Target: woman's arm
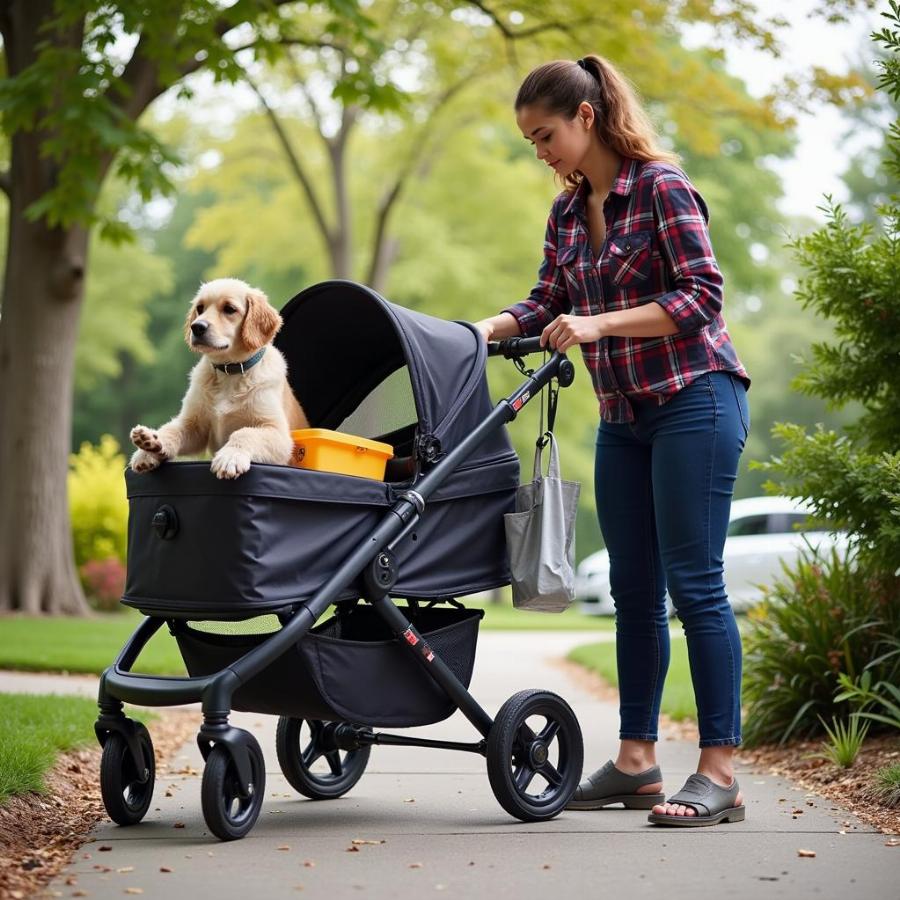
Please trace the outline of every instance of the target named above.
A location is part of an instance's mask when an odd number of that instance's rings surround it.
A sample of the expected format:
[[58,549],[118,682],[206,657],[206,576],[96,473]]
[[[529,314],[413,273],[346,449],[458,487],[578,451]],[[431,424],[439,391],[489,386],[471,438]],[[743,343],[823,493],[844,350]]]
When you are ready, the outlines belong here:
[[519,336],[521,334],[518,321],[511,313],[503,312],[496,316],[473,323],[487,341]]
[[562,352],[577,344],[595,341],[601,338],[615,336],[637,338],[647,338],[674,335],[680,330],[665,310],[657,303],[649,303],[640,307],[588,316],[561,315],[545,328],[541,335],[542,345],[547,345]]

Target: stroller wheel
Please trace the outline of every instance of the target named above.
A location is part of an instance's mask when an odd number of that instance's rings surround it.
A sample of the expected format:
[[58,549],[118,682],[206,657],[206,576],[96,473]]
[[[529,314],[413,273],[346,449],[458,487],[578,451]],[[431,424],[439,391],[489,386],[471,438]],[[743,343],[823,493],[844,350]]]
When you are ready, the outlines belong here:
[[523,821],[541,821],[553,818],[563,809],[572,797],[581,777],[583,758],[583,744],[581,730],[575,714],[564,700],[552,692],[540,690],[526,690],[515,694],[503,704],[488,735],[487,748],[487,767],[490,784],[499,803],[511,815]]
[[216,744],[209,752],[203,773],[201,789],[201,805],[206,824],[214,835],[224,841],[242,838],[250,831],[257,819],[262,806],[265,786],[265,768],[263,754],[255,738],[248,734],[248,748],[250,759],[253,791],[250,797],[242,796],[238,773],[228,748],[222,744]]
[[109,734],[103,747],[100,768],[100,784],[103,803],[111,819],[118,824],[125,826],[139,823],[148,810],[152,799],[155,777],[155,761],[152,741],[146,728],[138,722],[136,732],[143,758],[143,764],[139,771],[123,734],[115,732]]
[[291,786],[302,795],[313,800],[335,799],[348,792],[361,778],[367,765],[371,749],[368,745],[344,752],[338,748],[333,739],[334,723],[328,723],[318,720],[280,717],[276,733],[276,748],[280,768]]

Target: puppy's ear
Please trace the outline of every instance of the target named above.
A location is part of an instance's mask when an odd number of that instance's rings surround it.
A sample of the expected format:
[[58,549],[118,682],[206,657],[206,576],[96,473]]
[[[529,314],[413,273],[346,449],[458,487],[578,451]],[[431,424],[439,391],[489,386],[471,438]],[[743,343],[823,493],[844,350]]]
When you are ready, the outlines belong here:
[[246,294],[247,309],[241,328],[241,339],[248,350],[255,351],[267,344],[272,340],[282,325],[282,319],[276,310],[270,305],[266,296],[262,291],[252,289]]
[[192,332],[190,327],[195,318],[197,318],[196,305],[192,302],[187,315],[184,326],[184,338],[189,347],[191,345]]

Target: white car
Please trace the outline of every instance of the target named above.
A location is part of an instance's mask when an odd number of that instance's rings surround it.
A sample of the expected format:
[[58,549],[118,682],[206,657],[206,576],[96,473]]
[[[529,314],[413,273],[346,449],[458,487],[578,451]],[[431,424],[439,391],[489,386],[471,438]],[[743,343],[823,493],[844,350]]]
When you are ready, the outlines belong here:
[[[847,534],[805,529],[809,506],[786,497],[766,496],[733,501],[724,549],[726,592],[734,611],[744,611],[763,599],[760,585],[771,585],[782,572],[781,562],[791,565],[808,545],[826,554],[833,548],[844,554],[848,546]],[[584,614],[613,615],[615,611],[609,583],[609,557],[605,549],[588,556],[579,564],[576,574],[576,597]],[[671,600],[667,598],[668,610],[672,614]]]

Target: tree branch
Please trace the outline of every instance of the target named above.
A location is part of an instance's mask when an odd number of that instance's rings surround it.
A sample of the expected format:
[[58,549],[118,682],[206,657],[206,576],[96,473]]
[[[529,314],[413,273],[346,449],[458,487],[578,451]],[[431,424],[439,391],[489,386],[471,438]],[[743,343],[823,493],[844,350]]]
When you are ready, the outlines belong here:
[[[146,33],[142,33],[133,53],[117,83],[125,85],[127,90],[117,92],[114,101],[124,114],[134,121],[144,112],[151,102],[173,85],[161,83],[158,76],[158,66],[147,54],[147,40]],[[219,40],[223,40],[226,34],[244,23],[236,23],[225,17],[220,17],[213,26],[213,33]],[[205,58],[198,59],[196,53],[193,58],[184,62],[178,69],[181,79],[201,69],[207,63]],[[273,6],[279,7],[297,0],[270,0]],[[242,47],[236,48],[233,53],[256,46],[255,41]],[[300,38],[290,40],[300,42]]]
[[431,149],[435,143],[434,119],[448,102],[477,77],[478,72],[476,68],[467,75],[451,85],[437,97],[426,120],[418,135],[410,143],[410,151],[405,162],[400,168],[400,174],[382,196],[378,209],[367,284],[377,288],[385,274],[387,263],[385,248],[387,239],[387,229],[389,217],[414,171],[420,173],[430,165],[437,154],[436,150]]
[[289,138],[277,114],[265,98],[260,89],[249,75],[245,73],[245,78],[257,96],[275,132],[277,138],[283,149],[290,167],[300,182],[317,224],[330,249],[333,243],[333,236],[326,220],[321,206],[316,195],[311,181],[293,148]]
[[507,41],[514,41],[534,36],[552,30],[558,30],[568,35],[573,36],[578,27],[595,21],[591,16],[569,22],[565,22],[553,20],[522,29],[513,30],[500,19],[498,14],[489,8],[485,3],[478,0],[466,0],[472,5],[489,17]]

